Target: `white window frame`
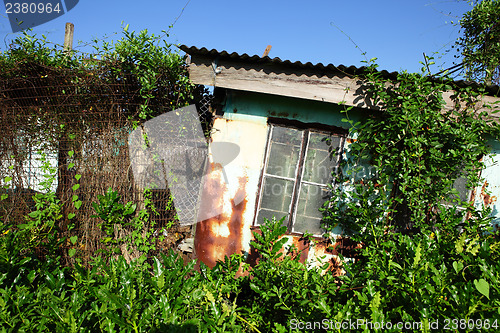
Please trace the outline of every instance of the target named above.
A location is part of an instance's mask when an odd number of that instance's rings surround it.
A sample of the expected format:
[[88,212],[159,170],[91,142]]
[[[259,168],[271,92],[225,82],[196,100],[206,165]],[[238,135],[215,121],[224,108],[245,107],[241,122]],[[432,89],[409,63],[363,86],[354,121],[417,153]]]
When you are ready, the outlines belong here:
[[[333,136],[337,136],[340,140],[339,145],[340,150],[344,148],[347,134],[343,131],[334,129],[330,130],[312,127],[303,126],[297,127],[285,124],[269,123],[263,167],[259,183],[259,187],[253,224],[256,228],[264,222],[257,220],[260,212],[265,180],[271,178],[285,180],[293,182],[293,187],[290,205],[288,209],[288,219],[283,222],[287,225],[287,234],[303,234],[303,232],[295,231],[294,227],[297,216],[297,209],[299,202],[299,197],[303,184],[318,186],[324,188],[329,185],[303,180],[306,159],[305,158],[309,148],[310,133],[321,133]],[[275,127],[291,128],[296,129],[302,132],[300,151],[294,174],[295,178],[274,175],[266,173],[270,156],[271,138],[272,140],[273,131]],[[342,152],[340,151],[337,154],[335,164],[337,168],[342,158]],[[321,237],[323,234],[312,234],[315,236]],[[332,179],[332,186],[333,184],[334,179]]]

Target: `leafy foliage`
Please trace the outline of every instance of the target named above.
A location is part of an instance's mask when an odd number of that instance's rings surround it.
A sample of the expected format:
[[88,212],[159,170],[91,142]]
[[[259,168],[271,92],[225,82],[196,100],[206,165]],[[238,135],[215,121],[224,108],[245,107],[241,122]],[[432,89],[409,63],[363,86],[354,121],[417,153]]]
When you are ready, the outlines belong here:
[[250,270],[241,283],[243,292],[238,303],[246,321],[259,328],[260,332],[277,331],[287,331],[292,319],[300,321],[319,321],[332,316],[332,301],[336,289],[335,280],[331,272],[321,275],[322,269],[315,267],[308,267],[299,261],[300,255],[294,246],[284,245],[290,240],[283,236],[287,227],[282,225],[283,220],[266,220],[259,232],[254,232],[253,249],[258,250],[259,258],[258,264]]
[[463,56],[466,67],[466,76],[470,79],[483,81],[489,84],[493,83],[500,84],[500,69],[499,65],[500,59],[500,1],[496,0],[485,0],[481,1],[471,1],[471,4],[475,7],[465,14],[460,21],[462,36],[457,40],[457,44]]
[[[21,223],[0,223],[0,330],[7,332],[35,331],[40,332],[242,332],[285,332],[293,329],[292,323],[321,323],[322,329],[326,323],[365,320],[373,323],[420,322],[418,330],[429,331],[432,323],[438,322],[441,329],[447,321],[454,330],[452,319],[460,318],[455,330],[476,332],[479,326],[498,329],[500,318],[500,245],[497,232],[490,227],[489,207],[476,207],[457,195],[454,189],[457,179],[466,179],[469,190],[479,185],[483,157],[488,154],[487,140],[500,138],[498,125],[489,122],[486,114],[479,114],[474,110],[482,91],[457,88],[450,80],[430,81],[425,74],[400,73],[396,81],[387,82],[372,65],[364,76],[369,94],[382,111],[353,126],[357,138],[350,146],[330,201],[325,204],[326,228],[340,225],[359,246],[355,258],[342,258],[344,275],[335,276],[324,267],[310,267],[300,262],[300,252],[290,244],[281,221],[267,221],[253,234],[252,251],[259,255],[256,264],[250,268],[242,254],[235,254],[220,261],[211,269],[201,263],[187,262],[173,252],[128,262],[121,256],[95,257],[86,265],[75,255],[74,266],[61,266],[61,245],[70,241],[76,253],[78,238],[63,236],[56,222],[64,217],[61,200],[48,190],[55,174],[48,169],[47,193],[34,196],[35,208]],[[129,33],[126,27],[124,39],[116,44],[114,51],[106,44],[100,62],[87,61],[82,68],[93,68],[102,80],[133,80],[139,89],[139,109],[123,109],[135,121],[142,121],[158,112],[164,73],[152,64],[178,60],[161,55],[148,35]],[[140,209],[112,188],[92,204],[110,250],[123,244],[134,245],[147,254],[153,245],[148,241],[155,235],[142,232],[156,210],[147,208],[152,201],[150,193],[145,193],[145,207]],[[77,69],[79,65],[65,55],[56,56],[29,37],[7,58],[1,58],[6,69],[37,60],[47,66],[55,64]],[[192,97],[185,81],[177,78],[182,94],[173,92],[168,101],[177,106]],[[77,211],[82,204],[79,182],[72,186],[71,203]],[[455,108],[443,110],[443,93],[452,90]],[[373,165],[377,172],[358,174],[358,167]],[[355,327],[362,332],[378,331],[368,326]],[[123,238],[119,232],[125,227],[132,232]],[[77,213],[69,213],[68,220],[77,220]],[[8,199],[8,192],[2,193],[0,201]],[[314,331],[303,324],[299,330]],[[75,152],[68,149],[67,156],[72,158]],[[4,183],[12,182],[12,177],[5,177]],[[78,182],[81,174],[73,176]],[[402,331],[395,328],[386,331]]]
[[[339,224],[348,235],[360,245],[355,261],[344,259],[345,275],[338,277],[341,282],[337,295],[338,299],[336,320],[367,318],[373,322],[421,321],[428,330],[431,320],[439,320],[442,324],[451,318],[479,319],[500,318],[500,304],[491,294],[498,294],[498,233],[491,228],[491,208],[476,206],[469,202],[469,197],[461,198],[454,186],[459,178],[466,179],[467,192],[481,184],[480,173],[483,167],[483,158],[489,153],[488,140],[497,140],[500,136],[499,125],[491,122],[486,112],[480,113],[475,110],[480,93],[469,88],[461,89],[446,79],[438,82],[429,80],[424,74],[400,73],[396,81],[387,82],[372,64],[365,78],[374,104],[380,106],[381,112],[374,114],[362,123],[353,124],[357,140],[350,144],[338,182],[331,200],[325,205],[326,229]],[[443,94],[454,88],[455,108],[446,109]],[[368,164],[376,167],[376,172],[370,174],[358,171]]]
[[[59,208],[54,227],[65,233],[71,243],[71,258],[76,254],[93,253],[111,245],[116,249],[119,242],[114,241],[127,238],[114,227],[124,223],[131,233],[126,236],[133,241],[134,247],[146,252],[156,248],[152,241],[154,232],[161,233],[161,227],[179,226],[169,192],[157,193],[154,201],[151,194],[144,194],[130,172],[123,176],[123,170],[129,170],[130,162],[128,136],[137,126],[151,118],[177,108],[198,102],[209,94],[204,87],[195,85],[189,80],[184,57],[161,36],[154,35],[145,30],[138,33],[129,30],[126,26],[120,39],[114,42],[93,41],[94,53],[84,54],[74,51],[66,52],[46,39],[27,31],[14,40],[7,50],[0,53],[0,117],[2,121],[0,140],[0,175],[9,177],[9,186],[1,189],[0,215],[10,224],[23,224],[24,215],[32,212],[31,221],[45,219],[45,215],[33,206],[31,193],[41,189],[32,180],[41,177],[36,159],[42,151],[55,169],[46,175],[58,180],[52,200]],[[136,205],[136,211],[120,216],[123,211],[119,206],[121,202],[115,201],[101,204],[98,195],[105,195],[111,185],[125,205]],[[95,215],[92,203],[106,205],[115,212],[100,211]],[[202,122],[207,134],[212,114],[206,109]],[[163,206],[161,196],[168,197],[170,201]],[[100,218],[102,229],[96,224],[95,216]],[[14,202],[16,198],[25,201],[24,205]],[[28,165],[37,172],[25,172]]]
[[[383,111],[374,114],[362,123],[355,124],[356,141],[350,145],[342,170],[346,170],[337,181],[343,185],[336,189],[337,193],[332,199],[329,220],[334,223],[341,219],[345,230],[356,233],[380,226],[380,232],[399,231],[410,233],[439,229],[452,231],[458,228],[445,219],[447,214],[438,214],[443,204],[463,207],[463,210],[450,210],[448,217],[454,219],[454,213],[463,217],[465,213],[473,214],[475,210],[467,198],[461,198],[454,185],[458,178],[466,179],[466,186],[469,190],[479,185],[479,173],[483,166],[482,158],[489,152],[488,139],[500,137],[500,128],[490,120],[486,111],[479,113],[474,110],[480,94],[470,88],[462,89],[453,85],[451,81],[432,82],[423,74],[400,73],[395,82],[387,82],[378,71],[371,71],[366,77],[374,104],[378,105]],[[449,92],[453,87],[455,91],[451,97],[455,104],[454,108],[444,109],[443,92]],[[368,164],[375,167],[376,173],[359,177],[356,172]]]

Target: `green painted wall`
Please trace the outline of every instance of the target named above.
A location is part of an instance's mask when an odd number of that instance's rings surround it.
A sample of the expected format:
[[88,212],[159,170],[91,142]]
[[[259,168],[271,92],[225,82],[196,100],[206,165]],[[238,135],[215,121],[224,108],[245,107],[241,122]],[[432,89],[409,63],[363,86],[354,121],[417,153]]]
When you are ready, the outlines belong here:
[[[308,123],[320,123],[332,126],[337,126],[347,129],[351,126],[346,122],[341,122],[345,115],[341,113],[346,107],[334,104],[288,97],[266,94],[238,91],[228,91],[226,102],[223,109],[224,113],[224,117],[229,119],[240,118],[236,115],[247,115],[267,118],[268,117],[276,117],[290,119]],[[354,109],[349,112],[349,116],[355,121],[361,120],[368,114],[368,110]]]

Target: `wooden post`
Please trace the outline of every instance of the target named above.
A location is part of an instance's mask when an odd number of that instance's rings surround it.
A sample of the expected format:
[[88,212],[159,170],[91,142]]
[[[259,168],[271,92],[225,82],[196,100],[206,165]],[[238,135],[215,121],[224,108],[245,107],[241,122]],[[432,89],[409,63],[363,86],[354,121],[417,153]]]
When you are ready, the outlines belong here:
[[66,22],[65,31],[64,46],[63,48],[66,53],[69,53],[72,49],[73,42],[74,28],[74,24],[68,22],[67,24]]
[[271,50],[272,46],[270,45],[268,45],[265,50],[262,56],[263,57],[264,57],[268,56]]
[[[70,149],[67,133],[68,129],[68,123],[67,125],[63,119],[64,128],[61,128],[59,135],[57,163],[58,171],[58,175],[56,192],[56,196],[64,203],[71,196],[72,179],[70,171],[68,169],[68,153]],[[68,57],[71,55],[73,40],[74,25],[71,23],[66,23],[65,30],[65,34],[63,50]],[[64,218],[59,223],[59,228],[64,232],[68,231],[67,226],[69,221],[65,218],[68,214],[68,204],[63,204],[62,210]]]

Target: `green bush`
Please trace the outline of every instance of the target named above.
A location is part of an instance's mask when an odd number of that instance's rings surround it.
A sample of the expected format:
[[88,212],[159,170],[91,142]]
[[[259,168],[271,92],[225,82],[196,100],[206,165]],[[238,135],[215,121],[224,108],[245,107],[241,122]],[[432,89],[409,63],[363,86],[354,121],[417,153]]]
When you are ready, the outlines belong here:
[[[474,331],[487,320],[497,328],[500,320],[498,246],[498,232],[491,228],[491,207],[476,206],[459,197],[454,185],[459,178],[465,179],[469,190],[483,185],[478,172],[484,167],[482,157],[489,153],[488,140],[500,138],[500,126],[491,121],[486,112],[479,113],[475,110],[482,88],[460,88],[448,79],[431,80],[424,74],[400,73],[397,79],[389,82],[372,65],[365,77],[374,104],[380,105],[383,111],[375,114],[362,123],[352,124],[358,140],[351,144],[340,175],[331,200],[326,204],[324,210],[327,229],[338,225],[360,245],[355,261],[344,260],[345,275],[339,277],[340,287],[336,295],[335,320],[363,319],[373,322],[422,322],[421,330],[428,331],[437,322],[442,331],[447,322],[450,329]],[[454,89],[455,108],[443,111],[443,92]],[[367,164],[377,167],[377,173],[356,178],[357,167]]]

